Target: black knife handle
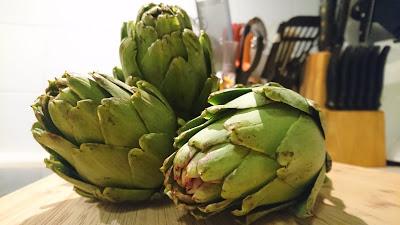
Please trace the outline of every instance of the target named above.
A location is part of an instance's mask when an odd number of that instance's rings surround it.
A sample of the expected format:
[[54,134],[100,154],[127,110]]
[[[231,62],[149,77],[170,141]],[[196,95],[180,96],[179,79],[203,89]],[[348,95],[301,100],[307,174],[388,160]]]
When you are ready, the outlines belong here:
[[376,73],[377,77],[376,84],[376,89],[374,92],[375,96],[374,97],[374,102],[373,109],[378,110],[381,104],[380,101],[382,91],[383,87],[384,71],[385,66],[386,62],[387,56],[390,50],[390,48],[389,46],[385,46],[379,56],[378,61],[378,65]]

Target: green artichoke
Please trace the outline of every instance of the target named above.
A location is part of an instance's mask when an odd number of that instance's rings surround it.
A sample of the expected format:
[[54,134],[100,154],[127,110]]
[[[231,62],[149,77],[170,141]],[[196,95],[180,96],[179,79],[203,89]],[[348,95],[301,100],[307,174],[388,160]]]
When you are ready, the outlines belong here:
[[141,8],[138,13],[136,22],[130,21],[123,24],[121,35],[121,42],[119,52],[123,73],[126,81],[132,76],[149,82],[156,86],[166,98],[179,117],[186,119],[190,119],[200,114],[207,104],[207,99],[210,93],[218,89],[218,80],[214,75],[212,57],[212,49],[208,36],[203,31],[198,38],[192,30],[190,19],[184,10],[176,6],[171,6],[151,3]]
[[203,111],[202,115],[190,121],[180,129],[180,135],[176,137],[174,145],[178,150],[164,161],[162,169],[165,176],[165,192],[177,205],[182,205],[196,217],[202,218],[229,208],[236,217],[250,223],[264,215],[276,210],[289,207],[300,217],[309,216],[317,195],[325,178],[325,173],[331,167],[324,144],[324,133],[318,111],[311,102],[298,94],[275,83],[270,83],[263,86],[248,88],[235,88],[212,93],[208,101],[213,105]]
[[50,154],[49,159],[45,159],[46,166],[52,170],[62,178],[73,184],[76,192],[83,196],[111,202],[138,201],[148,199],[161,189],[163,177],[159,169],[165,158],[173,152],[173,138],[176,131],[176,118],[174,112],[165,99],[154,86],[144,81],[139,81],[136,87],[131,87],[116,79],[94,72],[91,79],[65,73],[63,77],[50,82],[45,94],[38,97],[32,107],[38,121],[32,127],[33,136]]

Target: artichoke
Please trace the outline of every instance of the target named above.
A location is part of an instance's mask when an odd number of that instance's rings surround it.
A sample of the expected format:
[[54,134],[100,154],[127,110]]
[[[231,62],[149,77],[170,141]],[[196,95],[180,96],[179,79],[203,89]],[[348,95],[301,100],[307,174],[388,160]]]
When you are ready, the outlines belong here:
[[157,87],[166,98],[179,117],[186,119],[190,119],[200,114],[207,104],[207,99],[210,93],[218,89],[218,79],[213,75],[212,50],[208,36],[203,31],[198,38],[192,30],[190,19],[184,10],[176,6],[172,6],[151,3],[141,8],[137,16],[136,22],[131,21],[123,23],[121,34],[121,42],[119,51],[120,59],[125,80],[132,77],[145,80]]
[[152,197],[154,193],[161,191],[163,176],[159,169],[165,158],[173,152],[173,138],[176,131],[176,118],[173,111],[165,99],[154,86],[144,81],[139,81],[136,87],[131,87],[124,83],[111,77],[93,72],[91,79],[65,73],[63,77],[50,82],[45,94],[38,97],[32,107],[38,121],[32,127],[33,136],[50,154],[49,158],[45,160],[46,166],[52,170],[62,178],[73,184],[76,192],[83,196],[111,202],[138,201],[145,200]]
[[212,93],[208,101],[213,105],[203,111],[200,116],[190,121],[179,130],[180,134],[175,139],[174,146],[179,149],[164,161],[162,169],[165,176],[165,193],[177,204],[189,210],[192,215],[199,218],[203,218],[229,208],[238,219],[250,223],[264,215],[276,210],[289,207],[300,217],[309,216],[317,195],[325,178],[325,174],[330,167],[330,161],[324,146],[324,133],[321,123],[319,112],[311,102],[298,94],[275,83],[269,83],[265,85],[251,88],[234,88]]

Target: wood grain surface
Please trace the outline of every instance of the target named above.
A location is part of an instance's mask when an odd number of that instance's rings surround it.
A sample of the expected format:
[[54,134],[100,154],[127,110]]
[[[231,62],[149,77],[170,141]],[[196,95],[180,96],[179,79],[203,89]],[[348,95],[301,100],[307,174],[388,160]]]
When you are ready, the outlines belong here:
[[360,166],[370,166],[374,167],[379,166],[383,166],[386,164],[385,145],[385,120],[383,111],[365,111],[355,110],[351,111],[343,110],[330,110],[324,109],[323,114],[325,118],[326,126],[326,146],[333,160],[337,162],[345,163]]
[[[79,196],[73,192],[72,187],[55,175],[51,175],[45,178],[1,198],[0,199],[0,225],[7,225],[23,224],[28,225],[58,224],[79,225],[95,225],[99,224],[122,225],[223,225],[236,224],[229,213],[220,214],[205,221],[197,221],[174,207],[168,200],[164,200],[134,205],[117,205],[95,202]],[[254,225],[303,225],[307,224],[320,225],[363,225],[367,224],[386,225],[400,225],[400,175],[375,169],[369,169],[342,164],[334,163],[333,168],[329,175],[331,181],[326,184],[321,192],[314,211],[315,216],[305,220],[298,219],[285,212],[279,212],[258,221]]]

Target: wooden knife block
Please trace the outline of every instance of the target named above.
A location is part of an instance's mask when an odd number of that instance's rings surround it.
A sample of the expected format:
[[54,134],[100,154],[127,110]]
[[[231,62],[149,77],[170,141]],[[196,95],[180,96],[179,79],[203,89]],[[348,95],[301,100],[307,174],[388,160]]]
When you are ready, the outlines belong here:
[[324,51],[322,52],[318,52],[310,54],[307,58],[304,69],[304,79],[300,88],[300,94],[309,99],[311,99],[317,103],[322,107],[325,106],[326,98],[326,76],[328,68],[330,58],[331,54],[329,51]]
[[334,161],[363,166],[385,166],[386,162],[385,149],[385,137],[384,116],[384,112],[380,111],[344,111],[323,109],[323,111],[326,127],[326,143],[327,149]]

